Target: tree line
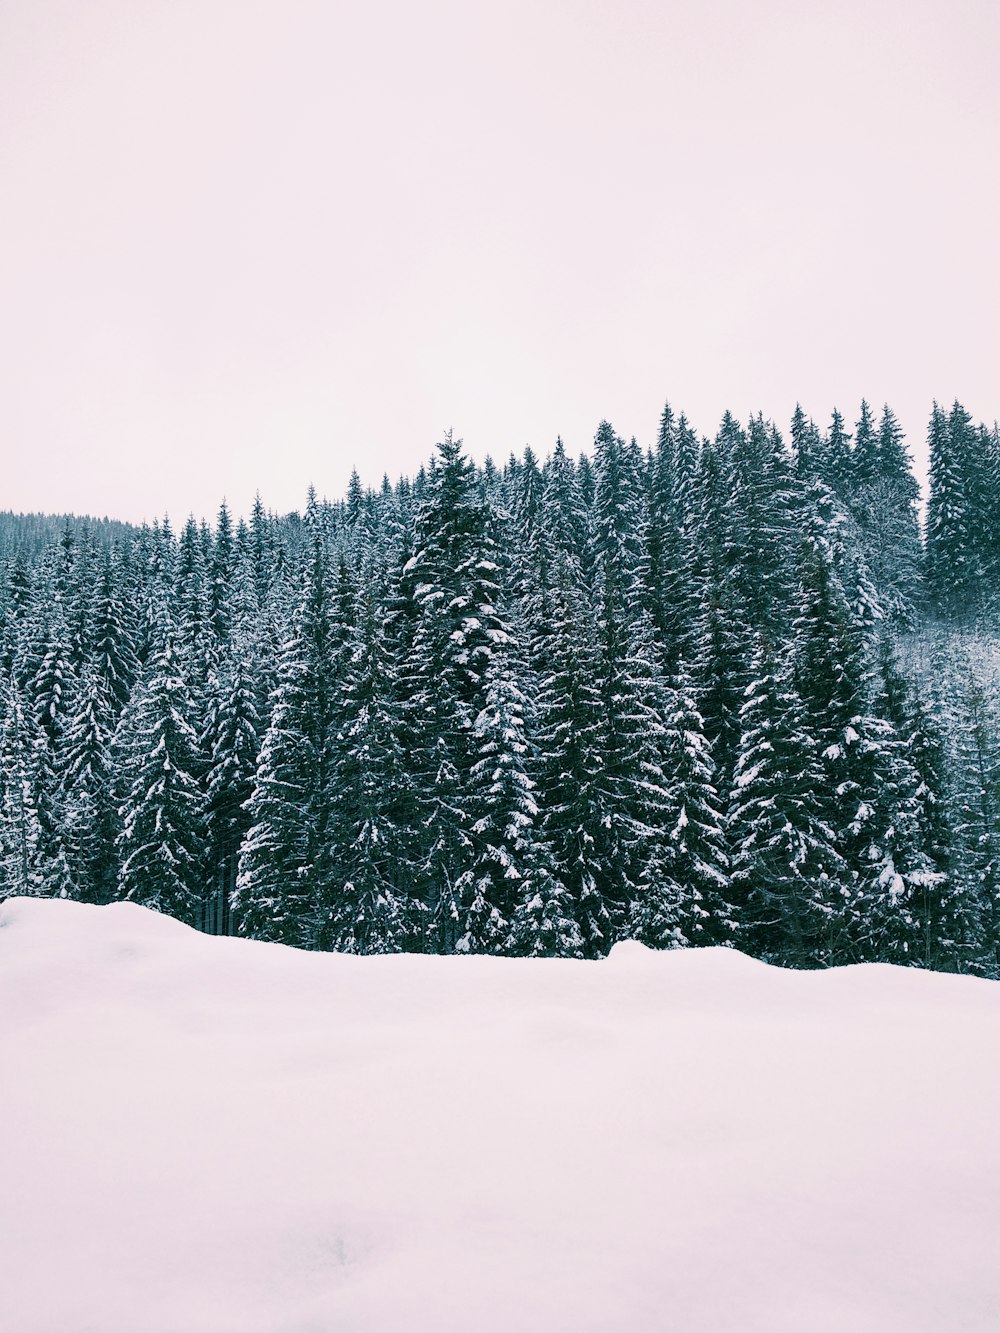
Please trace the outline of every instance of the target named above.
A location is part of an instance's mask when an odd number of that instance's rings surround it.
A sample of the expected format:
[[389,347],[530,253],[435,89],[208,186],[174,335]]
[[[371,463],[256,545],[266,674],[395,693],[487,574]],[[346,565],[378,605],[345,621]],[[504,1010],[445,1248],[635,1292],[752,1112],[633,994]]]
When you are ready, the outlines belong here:
[[822,431],[799,407],[787,436],[760,415],[743,424],[727,413],[714,437],[702,437],[667,405],[651,449],[601,423],[591,450],[575,458],[562,446],[476,467],[449,434],[417,475],[367,490],[354,473],[345,498],[331,504],[310,491],[303,514],[273,515],[259,501],[237,524],[223,505],[214,524],[101,525],[0,515],[0,894],[48,894],[99,903],[128,898],[205,929],[321,949],[600,957],[621,937],[660,947],[730,944],[769,960],[802,967],[871,960],[1000,975],[1000,699],[995,632],[1000,601],[1000,437],[956,405],[932,410],[926,527],[902,430],[892,412],[863,405],[851,429],[838,411]]

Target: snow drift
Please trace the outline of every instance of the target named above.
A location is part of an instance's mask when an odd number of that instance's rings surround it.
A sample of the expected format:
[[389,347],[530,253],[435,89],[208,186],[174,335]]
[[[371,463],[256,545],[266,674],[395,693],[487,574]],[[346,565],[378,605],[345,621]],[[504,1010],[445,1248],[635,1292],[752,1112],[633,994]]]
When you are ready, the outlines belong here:
[[104,908],[21,898],[0,908],[0,1325],[13,1333],[633,1333],[992,1330],[1000,1319],[1000,985],[875,965],[809,974],[780,971],[722,949],[660,954],[623,944],[603,963],[426,957],[349,958],[206,936],[127,903]]

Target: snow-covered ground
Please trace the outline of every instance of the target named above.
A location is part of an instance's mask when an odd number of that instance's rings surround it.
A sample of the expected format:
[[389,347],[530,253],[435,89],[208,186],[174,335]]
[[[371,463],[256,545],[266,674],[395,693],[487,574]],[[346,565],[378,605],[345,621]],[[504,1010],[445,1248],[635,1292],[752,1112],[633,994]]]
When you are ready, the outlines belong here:
[[12,900],[0,909],[0,1323],[6,1333],[721,1333],[992,1332],[1000,1326],[1000,984],[872,966],[809,974],[781,971],[722,950],[658,954],[623,944],[603,963],[404,957],[355,959],[204,936],[130,904],[92,909],[67,902]]

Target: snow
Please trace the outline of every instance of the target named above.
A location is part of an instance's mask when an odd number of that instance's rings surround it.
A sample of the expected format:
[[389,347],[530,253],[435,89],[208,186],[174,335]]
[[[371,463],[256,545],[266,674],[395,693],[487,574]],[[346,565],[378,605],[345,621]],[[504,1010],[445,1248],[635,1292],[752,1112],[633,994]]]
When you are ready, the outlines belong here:
[[0,1325],[20,1333],[483,1333],[947,1333],[996,1330],[1000,1297],[1000,985],[873,965],[809,974],[776,970],[725,949],[654,953],[635,943],[619,944],[606,962],[321,955],[202,935],[128,902],[101,909],[52,900],[13,899],[0,908],[0,1117],[4,1145],[0,1195]]

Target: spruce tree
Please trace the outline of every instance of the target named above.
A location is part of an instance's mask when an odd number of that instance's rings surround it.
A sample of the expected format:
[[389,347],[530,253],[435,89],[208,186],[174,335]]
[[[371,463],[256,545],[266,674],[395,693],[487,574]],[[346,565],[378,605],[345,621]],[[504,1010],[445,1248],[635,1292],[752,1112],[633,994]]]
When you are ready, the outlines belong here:
[[37,804],[37,787],[40,753],[46,741],[32,719],[15,680],[8,678],[3,687],[0,720],[0,898],[18,895],[34,896],[44,891],[45,866],[41,856],[42,833]]
[[469,830],[475,815],[470,807],[471,768],[474,761],[473,730],[486,701],[486,683],[492,658],[509,643],[510,634],[497,609],[499,591],[496,580],[499,567],[493,535],[494,517],[490,503],[476,484],[475,471],[462,452],[461,443],[448,434],[443,442],[417,516],[416,550],[410,564],[418,615],[411,648],[411,725],[420,747],[413,756],[422,792],[421,830],[424,855],[417,891],[435,922],[432,944],[449,953],[467,933],[457,883],[466,870],[472,845]]
[[112,797],[111,744],[115,721],[114,711],[97,668],[91,665],[85,668],[76,696],[75,707],[67,723],[58,758],[59,786],[57,801],[61,848],[67,875],[73,886],[71,895],[84,901],[101,903],[111,901],[115,893],[118,866],[114,847],[118,831],[117,814]]
[[210,677],[208,718],[201,745],[208,758],[206,778],[206,825],[207,843],[205,927],[210,933],[230,934],[230,906],[236,887],[240,850],[250,826],[249,802],[252,794],[260,745],[261,723],[252,682],[245,662],[238,656]]
[[535,833],[538,819],[535,785],[528,772],[529,752],[525,723],[526,699],[516,684],[509,660],[495,658],[488,671],[483,707],[473,726],[475,753],[470,772],[469,802],[472,818],[469,828],[471,846],[468,862],[456,885],[463,928],[456,948],[461,952],[499,952],[507,946],[516,909],[535,895],[539,856]]
[[665,830],[665,814],[670,801],[663,769],[665,730],[663,721],[664,683],[656,660],[651,621],[642,604],[644,537],[635,456],[605,421],[599,428],[595,441],[596,490],[593,512],[593,544],[597,559],[598,677],[602,702],[601,741],[602,765],[596,781],[605,814],[595,834],[602,873],[600,888],[614,938],[628,933],[631,912],[646,865],[658,857]]
[[542,628],[535,658],[544,664],[540,674],[537,706],[539,759],[538,778],[541,800],[541,834],[579,926],[584,956],[600,957],[611,947],[613,926],[604,893],[608,874],[602,851],[612,812],[601,779],[604,764],[602,749],[602,705],[598,675],[598,634],[596,620],[585,591],[580,568],[569,553],[561,553],[553,564],[549,623]]
[[820,754],[808,731],[804,708],[795,688],[788,650],[775,650],[766,638],[760,635],[740,716],[741,734],[735,766],[727,829],[731,854],[731,890],[740,907],[738,943],[754,955],[804,968],[824,961],[827,926],[834,907],[829,890],[843,871],[843,861],[836,849],[834,830],[825,822]]
[[683,671],[664,706],[663,762],[669,805],[663,810],[665,838],[650,830],[650,850],[638,882],[638,893],[632,909],[636,936],[653,947],[732,943],[737,922],[728,895],[728,861],[725,848],[725,820],[715,782],[714,766],[689,678]]
[[280,650],[276,682],[268,707],[270,720],[261,743],[252,793],[245,807],[251,823],[240,851],[235,894],[231,903],[233,924],[239,933],[305,947],[315,947],[322,916],[322,903],[314,869],[319,845],[319,767],[316,744],[317,720],[315,664],[316,644],[308,584],[303,605],[295,617],[295,628]]
[[204,800],[197,777],[201,764],[191,696],[180,672],[179,660],[169,629],[150,661],[121,722],[116,743],[121,759],[121,778],[127,794],[119,813],[122,826],[116,843],[120,865],[118,880],[120,896],[192,924],[198,924],[203,895],[203,846]]
[[407,834],[404,821],[409,805],[408,789],[410,782],[401,748],[394,665],[382,608],[370,583],[363,598],[335,714],[339,720],[334,740],[329,797],[331,806],[325,855],[326,915],[321,936],[323,946],[350,953],[388,953],[411,947],[421,914],[412,906],[406,878]]
[[967,619],[978,608],[979,572],[975,540],[975,520],[970,510],[969,481],[969,457],[973,444],[969,415],[956,402],[949,417],[935,402],[929,429],[929,494],[926,523],[926,574],[929,593],[937,613],[949,619]]

